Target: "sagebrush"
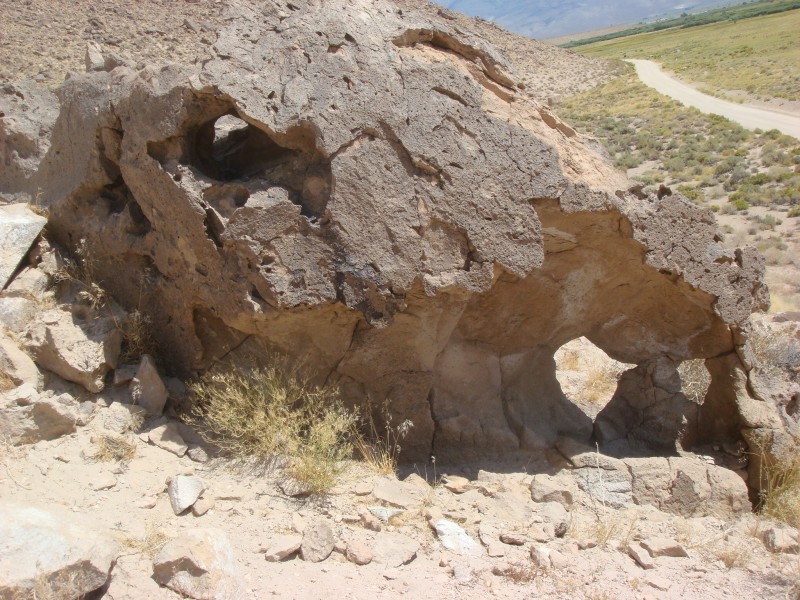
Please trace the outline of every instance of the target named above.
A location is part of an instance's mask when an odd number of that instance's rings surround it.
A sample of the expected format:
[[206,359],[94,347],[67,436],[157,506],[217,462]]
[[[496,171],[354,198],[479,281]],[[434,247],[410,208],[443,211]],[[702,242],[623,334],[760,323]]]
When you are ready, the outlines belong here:
[[190,386],[196,400],[192,413],[201,433],[206,439],[236,457],[269,461],[279,456],[288,457],[288,473],[313,493],[323,493],[333,486],[342,469],[342,461],[352,455],[358,416],[356,411],[345,407],[337,386],[313,384],[308,372],[281,357],[273,357],[267,366],[229,366],[210,371]]

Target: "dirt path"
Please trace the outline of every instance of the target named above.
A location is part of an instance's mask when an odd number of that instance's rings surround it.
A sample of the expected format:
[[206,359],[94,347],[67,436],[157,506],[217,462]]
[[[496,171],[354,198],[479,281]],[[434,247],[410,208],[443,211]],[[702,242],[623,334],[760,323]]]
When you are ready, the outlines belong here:
[[745,104],[738,104],[719,99],[702,93],[688,85],[664,73],[658,64],[649,60],[627,59],[625,60],[634,65],[638,76],[643,83],[672,98],[686,105],[694,107],[703,112],[717,114],[727,118],[748,129],[776,130],[800,139],[800,116],[761,108]]

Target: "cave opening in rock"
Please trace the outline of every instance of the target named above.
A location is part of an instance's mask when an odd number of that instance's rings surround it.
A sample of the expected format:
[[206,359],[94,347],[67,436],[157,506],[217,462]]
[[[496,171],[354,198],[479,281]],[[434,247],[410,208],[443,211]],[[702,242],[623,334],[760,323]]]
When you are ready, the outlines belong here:
[[194,148],[197,167],[207,176],[220,181],[231,181],[241,179],[248,179],[262,173],[271,166],[287,161],[295,155],[296,151],[280,146],[263,131],[228,112],[214,119],[208,121],[197,129]]
[[615,394],[621,374],[635,365],[614,360],[601,349],[584,337],[580,337],[563,344],[555,353],[556,377],[565,396],[593,421]]

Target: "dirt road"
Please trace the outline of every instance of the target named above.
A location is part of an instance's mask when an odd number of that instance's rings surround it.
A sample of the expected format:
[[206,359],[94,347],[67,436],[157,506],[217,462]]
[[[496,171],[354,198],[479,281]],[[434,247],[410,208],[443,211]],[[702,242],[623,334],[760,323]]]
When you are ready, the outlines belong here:
[[703,112],[721,115],[749,129],[776,130],[800,139],[800,117],[785,113],[744,104],[733,103],[704,94],[684,83],[665,74],[657,63],[647,60],[625,59],[635,66],[637,74],[642,82],[662,93],[686,105],[694,107]]

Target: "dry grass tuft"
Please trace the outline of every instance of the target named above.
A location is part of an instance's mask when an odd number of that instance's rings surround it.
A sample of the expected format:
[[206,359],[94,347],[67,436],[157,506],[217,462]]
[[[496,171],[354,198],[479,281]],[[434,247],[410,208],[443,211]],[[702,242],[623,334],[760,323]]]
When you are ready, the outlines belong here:
[[130,550],[132,554],[136,554],[145,556],[152,560],[160,552],[163,547],[170,539],[163,529],[157,528],[152,524],[148,524],[144,537],[140,538],[136,538],[126,537],[123,541],[124,546]]
[[337,388],[329,385],[318,386],[311,383],[309,376],[283,358],[273,357],[267,367],[233,366],[224,371],[210,371],[190,386],[197,400],[192,416],[202,436],[223,450],[239,458],[253,458],[266,463],[280,455],[290,457],[289,474],[314,494],[324,493],[333,487],[343,468],[342,461],[352,455],[357,413],[344,407]]
[[396,426],[392,427],[392,416],[388,409],[388,404],[384,403],[382,410],[382,420],[384,424],[383,429],[376,425],[373,407],[371,403],[367,406],[366,431],[363,435],[358,436],[355,442],[356,448],[362,459],[374,472],[384,475],[396,474],[399,455],[402,449],[401,443],[413,426],[413,422],[406,420]]
[[583,390],[585,400],[591,403],[605,403],[612,397],[616,390],[621,372],[612,368],[596,368],[591,370],[587,373],[585,385]]
[[143,355],[148,354],[155,357],[157,350],[157,346],[152,331],[152,323],[149,317],[142,314],[139,310],[135,310],[128,314],[125,319],[118,323],[118,327],[122,335],[123,341],[123,347],[120,357],[120,362],[133,362],[139,360]]
[[133,459],[136,453],[136,442],[124,436],[109,434],[101,434],[95,438],[94,442],[96,446],[96,450],[93,456],[94,459],[101,462],[115,462],[128,463]]
[[34,581],[32,587],[27,594],[19,594],[11,596],[15,600],[62,600],[66,598],[84,598],[86,593],[92,590],[94,583],[89,580],[89,575],[79,569],[69,571],[61,571],[48,575],[42,572]]
[[782,460],[769,464],[763,469],[762,476],[761,505],[760,510],[762,514],[772,519],[786,523],[794,527],[800,528],[800,448],[795,447],[793,451]]
[[731,569],[736,567],[742,568],[750,564],[753,556],[753,546],[748,544],[736,543],[731,544],[723,542],[712,548],[712,554],[724,564],[727,569]]
[[532,582],[539,578],[543,573],[542,569],[530,562],[524,563],[513,563],[503,567],[495,567],[493,573],[498,576],[501,576],[517,584],[523,584]]
[[695,359],[681,362],[678,368],[679,375],[680,375],[682,391],[687,398],[697,404],[703,403],[711,381],[710,375],[706,367],[704,359]]
[[8,391],[17,387],[13,379],[4,371],[0,369],[0,391]]

